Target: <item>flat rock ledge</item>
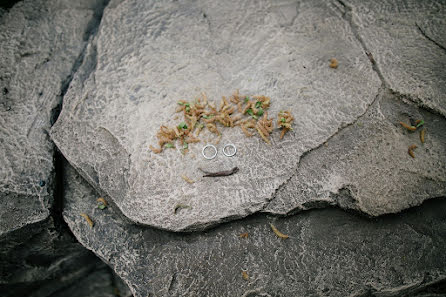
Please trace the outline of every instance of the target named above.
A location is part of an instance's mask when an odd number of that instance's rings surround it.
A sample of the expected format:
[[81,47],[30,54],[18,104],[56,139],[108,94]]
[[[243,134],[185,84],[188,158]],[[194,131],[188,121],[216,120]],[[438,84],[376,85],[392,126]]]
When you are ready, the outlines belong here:
[[[444,291],[446,276],[446,255],[443,250],[446,245],[446,199],[436,199],[397,215],[389,215],[370,220],[336,209],[313,210],[285,218],[256,215],[238,221],[234,221],[204,232],[174,233],[136,225],[129,220],[112,204],[101,211],[96,202],[99,194],[69,166],[66,173],[66,184],[64,218],[79,241],[103,260],[126,282],[135,297],[160,296],[366,296],[440,296]],[[286,239],[278,238],[270,227],[271,223],[290,238]],[[93,229],[79,213],[87,213],[94,223]]]
[[[398,212],[427,200],[445,195],[446,174],[444,93],[445,61],[441,38],[434,25],[443,26],[444,6],[429,2],[398,1],[391,5],[335,1],[310,1],[280,3],[265,1],[222,3],[210,1],[160,3],[141,1],[112,1],[105,11],[97,36],[89,44],[84,61],[73,80],[65,97],[61,115],[51,131],[51,137],[72,166],[102,195],[108,198],[133,222],[171,231],[188,231],[201,230],[255,213],[287,214],[303,209],[336,205],[372,216]],[[226,158],[220,154],[212,162],[201,157],[201,147],[215,139],[205,134],[200,144],[190,145],[190,152],[183,157],[178,149],[156,154],[149,150],[149,145],[155,145],[158,128],[164,124],[173,125],[177,99],[193,100],[203,92],[213,101],[238,89],[244,94],[263,94],[272,97],[271,116],[283,109],[290,109],[296,119],[294,130],[282,140],[278,140],[279,131],[273,132],[273,145],[267,145],[259,137],[245,138],[240,129],[223,129],[221,144],[234,143],[238,149],[236,157]],[[241,170],[230,178],[202,179],[199,167],[212,171],[226,170],[236,166]],[[424,119],[426,125],[417,131],[409,133],[399,123]],[[328,68],[329,60],[334,57],[340,62],[337,69]],[[418,145],[414,159],[407,154],[408,146]],[[419,134],[422,128],[427,129],[426,143],[420,143]],[[434,24],[419,22],[427,16],[432,16]],[[188,185],[182,178],[183,174],[197,182]],[[403,80],[394,72],[411,74]],[[178,205],[188,205],[180,213],[175,211]],[[413,61],[408,69],[405,60]]]
[[[439,115],[417,107],[407,99],[405,104],[401,98],[388,90],[384,90],[367,112],[352,125],[345,128],[316,150],[311,151],[302,158],[294,174],[277,192],[275,197],[263,211],[268,213],[284,215],[317,207],[338,206],[347,210],[353,210],[369,216],[376,216],[392,213],[397,213],[407,208],[419,205],[428,199],[446,196],[446,121]],[[409,123],[409,119],[424,119],[425,125],[416,131],[409,131],[401,126],[399,122]],[[416,145],[413,158],[407,153],[410,145]],[[420,142],[420,134],[423,129],[425,134],[425,143]]]
[[[266,1],[221,3],[209,1],[160,4],[149,1],[126,1],[121,3],[113,2],[106,8],[97,36],[89,45],[85,60],[64,98],[63,110],[51,133],[51,137],[69,162],[101,193],[108,196],[128,218],[135,222],[173,231],[199,230],[227,221],[247,216],[264,208],[274,196],[278,187],[287,181],[304,153],[319,146],[339,130],[355,121],[375,99],[382,83],[347,22],[336,7],[325,1],[305,1],[301,3],[277,4]],[[273,98],[269,113],[274,119],[280,110],[289,108],[297,120],[295,130],[279,142],[279,130],[273,133],[273,145],[268,145],[258,137],[246,138],[240,129],[223,129],[221,144],[234,143],[238,149],[236,157],[227,158],[221,155],[209,162],[200,156],[204,143],[214,140],[210,135],[203,134],[201,144],[190,145],[190,152],[183,157],[178,150],[169,150],[158,155],[149,150],[149,145],[157,143],[155,135],[162,124],[176,125],[173,120],[178,99],[192,100],[204,91],[211,101],[219,101],[222,95],[228,95],[237,89],[244,94],[262,94]],[[199,167],[212,171],[228,169],[236,166],[241,170],[236,175],[218,179],[202,179]],[[178,215],[173,212],[177,204],[188,204],[190,208]],[[328,66],[333,56],[342,64],[335,70]],[[198,182],[191,185],[181,179],[182,174]]]

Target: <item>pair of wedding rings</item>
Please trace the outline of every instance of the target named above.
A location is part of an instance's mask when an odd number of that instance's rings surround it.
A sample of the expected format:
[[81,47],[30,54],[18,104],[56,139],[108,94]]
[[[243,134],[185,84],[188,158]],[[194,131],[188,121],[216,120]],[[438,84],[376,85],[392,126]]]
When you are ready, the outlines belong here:
[[[203,147],[202,152],[203,157],[206,159],[210,160],[215,158],[217,154],[217,149],[214,145],[208,144],[207,145]],[[226,144],[223,148],[222,150],[223,154],[227,157],[231,157],[235,155],[237,151],[235,145],[231,144]],[[214,152],[211,155],[205,151],[209,151],[209,150]],[[232,148],[232,151],[229,150],[229,148]]]

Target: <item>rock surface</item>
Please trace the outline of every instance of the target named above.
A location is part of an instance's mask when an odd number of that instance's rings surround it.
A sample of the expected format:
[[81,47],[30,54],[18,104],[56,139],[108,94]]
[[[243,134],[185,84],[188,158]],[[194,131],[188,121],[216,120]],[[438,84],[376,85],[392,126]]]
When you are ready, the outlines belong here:
[[[279,2],[269,1],[234,1],[230,3],[195,1],[163,3],[140,1],[113,2],[107,7],[97,36],[89,46],[85,60],[64,98],[63,110],[51,133],[51,137],[69,162],[101,193],[110,197],[128,218],[135,222],[175,231],[196,230],[245,216],[263,209],[274,196],[278,187],[289,179],[302,154],[319,146],[339,130],[357,119],[375,99],[381,82],[346,20],[336,6],[326,1]],[[229,159],[221,155],[210,162],[201,157],[201,149],[209,137],[204,134],[202,143],[190,146],[191,152],[183,157],[178,151],[172,150],[156,155],[147,148],[156,142],[155,135],[162,124],[177,125],[172,120],[178,99],[192,100],[203,91],[213,100],[232,93],[236,89],[245,94],[263,94],[273,98],[270,113],[275,119],[280,109],[290,109],[297,120],[294,131],[282,141],[278,141],[279,131],[273,133],[273,145],[267,145],[259,138],[245,138],[240,129],[224,129],[221,144],[232,142],[238,147],[237,155]],[[229,169],[238,166],[240,170],[236,175],[218,179],[201,179],[199,167],[212,171]],[[341,65],[335,70],[328,66],[331,57],[336,57]],[[180,203],[192,206],[175,215],[174,208]],[[198,181],[191,185],[183,182],[181,174]]]
[[[58,108],[72,74],[78,67],[90,34],[98,20],[98,14],[104,1],[86,1],[23,1],[14,5],[14,1],[2,1],[0,11],[0,215],[0,295],[5,297],[20,296],[39,297],[54,296],[115,296],[114,287],[121,286],[111,271],[100,260],[74,240],[58,213],[62,196],[57,197],[57,185],[55,153],[54,145],[49,138],[48,132],[58,113]],[[98,284],[84,279],[90,274],[97,278]]]
[[[446,3],[431,1],[382,1],[366,3],[356,0],[318,1],[163,1],[126,0],[62,1],[0,2],[0,214],[0,292],[7,297],[116,296],[280,296],[445,296],[446,292],[446,112],[445,89]],[[231,141],[239,148],[236,157],[226,158],[220,153],[212,162],[201,159],[201,148],[216,138],[204,133],[200,144],[190,145],[190,152],[183,156],[178,148],[154,155],[149,149],[161,124],[176,125],[175,110],[179,99],[193,100],[204,91],[213,102],[237,89],[245,95],[262,94],[272,97],[270,116],[275,117],[280,110],[290,109],[296,118],[294,130],[280,141],[276,130],[270,147],[257,137],[245,138],[239,129],[220,128],[224,135],[218,148]],[[228,169],[238,165],[240,172],[227,178],[203,179],[197,168],[213,171]],[[422,118],[426,123],[415,132],[406,131],[398,122],[410,123]],[[63,111],[49,134],[71,165],[58,156],[48,135],[63,102]],[[102,195],[109,203],[105,209],[99,209],[96,199]],[[282,239],[270,229],[271,223],[290,238]],[[340,63],[335,70],[327,65],[334,56]],[[180,178],[183,174],[197,181],[190,185]],[[426,143],[420,143],[420,130],[426,129]],[[414,159],[408,153],[408,146],[416,144]],[[91,227],[81,214],[87,214],[94,223]],[[85,247],[111,267],[107,267]]]
[[[136,226],[122,215],[116,206],[112,205],[103,210],[98,209],[96,199],[99,195],[71,167],[67,168],[64,217],[78,240],[112,267],[126,282],[136,297],[159,296],[419,296],[427,292],[432,296],[440,296],[445,293],[446,267],[446,199],[437,199],[398,215],[390,215],[371,220],[362,218],[337,209],[314,210],[282,219],[261,215],[255,215],[245,219],[228,223],[207,231],[182,234],[167,232],[148,227]],[[273,223],[278,229],[291,237],[285,240],[278,238],[272,231],[268,223]],[[88,213],[95,224],[91,229],[79,213]],[[242,269],[247,272],[249,279],[245,280],[242,275]],[[238,235],[248,232],[248,238],[242,238]]]
[[71,1],[24,1],[17,4],[1,17],[0,24],[0,161],[2,165],[0,171],[0,235],[43,220],[47,218],[53,197],[54,183],[54,166],[53,162],[54,146],[48,136],[54,113],[60,103],[63,88],[86,43],[84,39],[85,33],[94,19],[94,10],[100,1],[81,1],[74,5]]
[[446,116],[446,99],[444,95],[446,91],[446,35],[446,6],[444,1],[418,1],[414,0],[394,1],[373,1],[347,0],[343,2],[354,27],[366,47],[372,54],[381,73],[383,78],[391,89],[408,97],[413,101]]
[[126,287],[103,262],[77,242],[66,230],[60,230],[51,218],[45,221],[11,232],[0,238],[0,289],[3,297],[19,296],[24,297],[50,297],[62,296],[67,297],[81,296],[112,297],[117,296],[115,289],[119,287],[123,297],[131,295]]
[[[265,208],[265,212],[284,214],[316,207],[336,205],[346,209],[353,209],[374,216],[390,213],[397,213],[404,209],[421,204],[426,199],[446,196],[446,121],[440,116],[406,103],[388,91],[383,91],[365,115],[359,118],[355,124],[344,129],[334,136],[323,146],[305,155],[301,160],[297,171],[289,181],[277,191],[275,199]],[[424,119],[426,125],[413,132],[402,127],[399,122],[410,123],[410,119]],[[408,153],[408,146],[417,145],[414,159]],[[425,144],[420,142],[420,132],[425,129]]]

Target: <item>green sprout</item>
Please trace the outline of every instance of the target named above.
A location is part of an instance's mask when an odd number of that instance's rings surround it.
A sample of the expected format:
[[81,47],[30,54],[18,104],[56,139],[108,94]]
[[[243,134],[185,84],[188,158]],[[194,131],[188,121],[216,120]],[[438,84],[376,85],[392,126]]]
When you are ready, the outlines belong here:
[[254,113],[252,109],[250,107],[247,111],[248,114],[253,118],[257,120],[259,118],[255,115],[254,114]]
[[186,124],[187,123],[181,122],[178,126],[179,129],[187,129],[188,128]]
[[189,112],[190,110],[190,103],[186,103],[183,105],[187,108],[185,108],[186,112]]
[[281,120],[282,123],[285,123],[286,121],[286,119],[282,117]]
[[106,205],[105,205],[101,203],[101,204],[98,205],[98,208],[102,210],[106,208]]
[[261,101],[257,101],[255,105],[256,108],[260,108],[262,104],[262,102]]
[[424,120],[419,120],[421,121],[417,124],[416,128],[418,128],[423,125],[424,125]]
[[258,116],[262,116],[264,114],[264,110],[260,107],[258,110],[257,114]]
[[166,143],[165,146],[167,148],[174,148],[174,145],[171,143]]
[[248,96],[246,96],[244,100],[245,103],[249,102],[249,100],[250,100]]

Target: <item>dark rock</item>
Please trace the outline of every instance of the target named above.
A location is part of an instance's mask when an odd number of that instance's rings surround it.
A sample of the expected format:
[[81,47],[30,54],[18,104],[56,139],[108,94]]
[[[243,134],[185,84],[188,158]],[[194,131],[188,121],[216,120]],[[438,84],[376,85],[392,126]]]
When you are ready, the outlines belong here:
[[0,243],[1,248],[0,255],[0,289],[4,297],[20,296],[35,297],[58,296],[116,296],[114,292],[115,287],[122,286],[106,265],[93,254],[81,245],[67,232],[57,231],[52,219],[47,220],[9,233],[1,238]]

